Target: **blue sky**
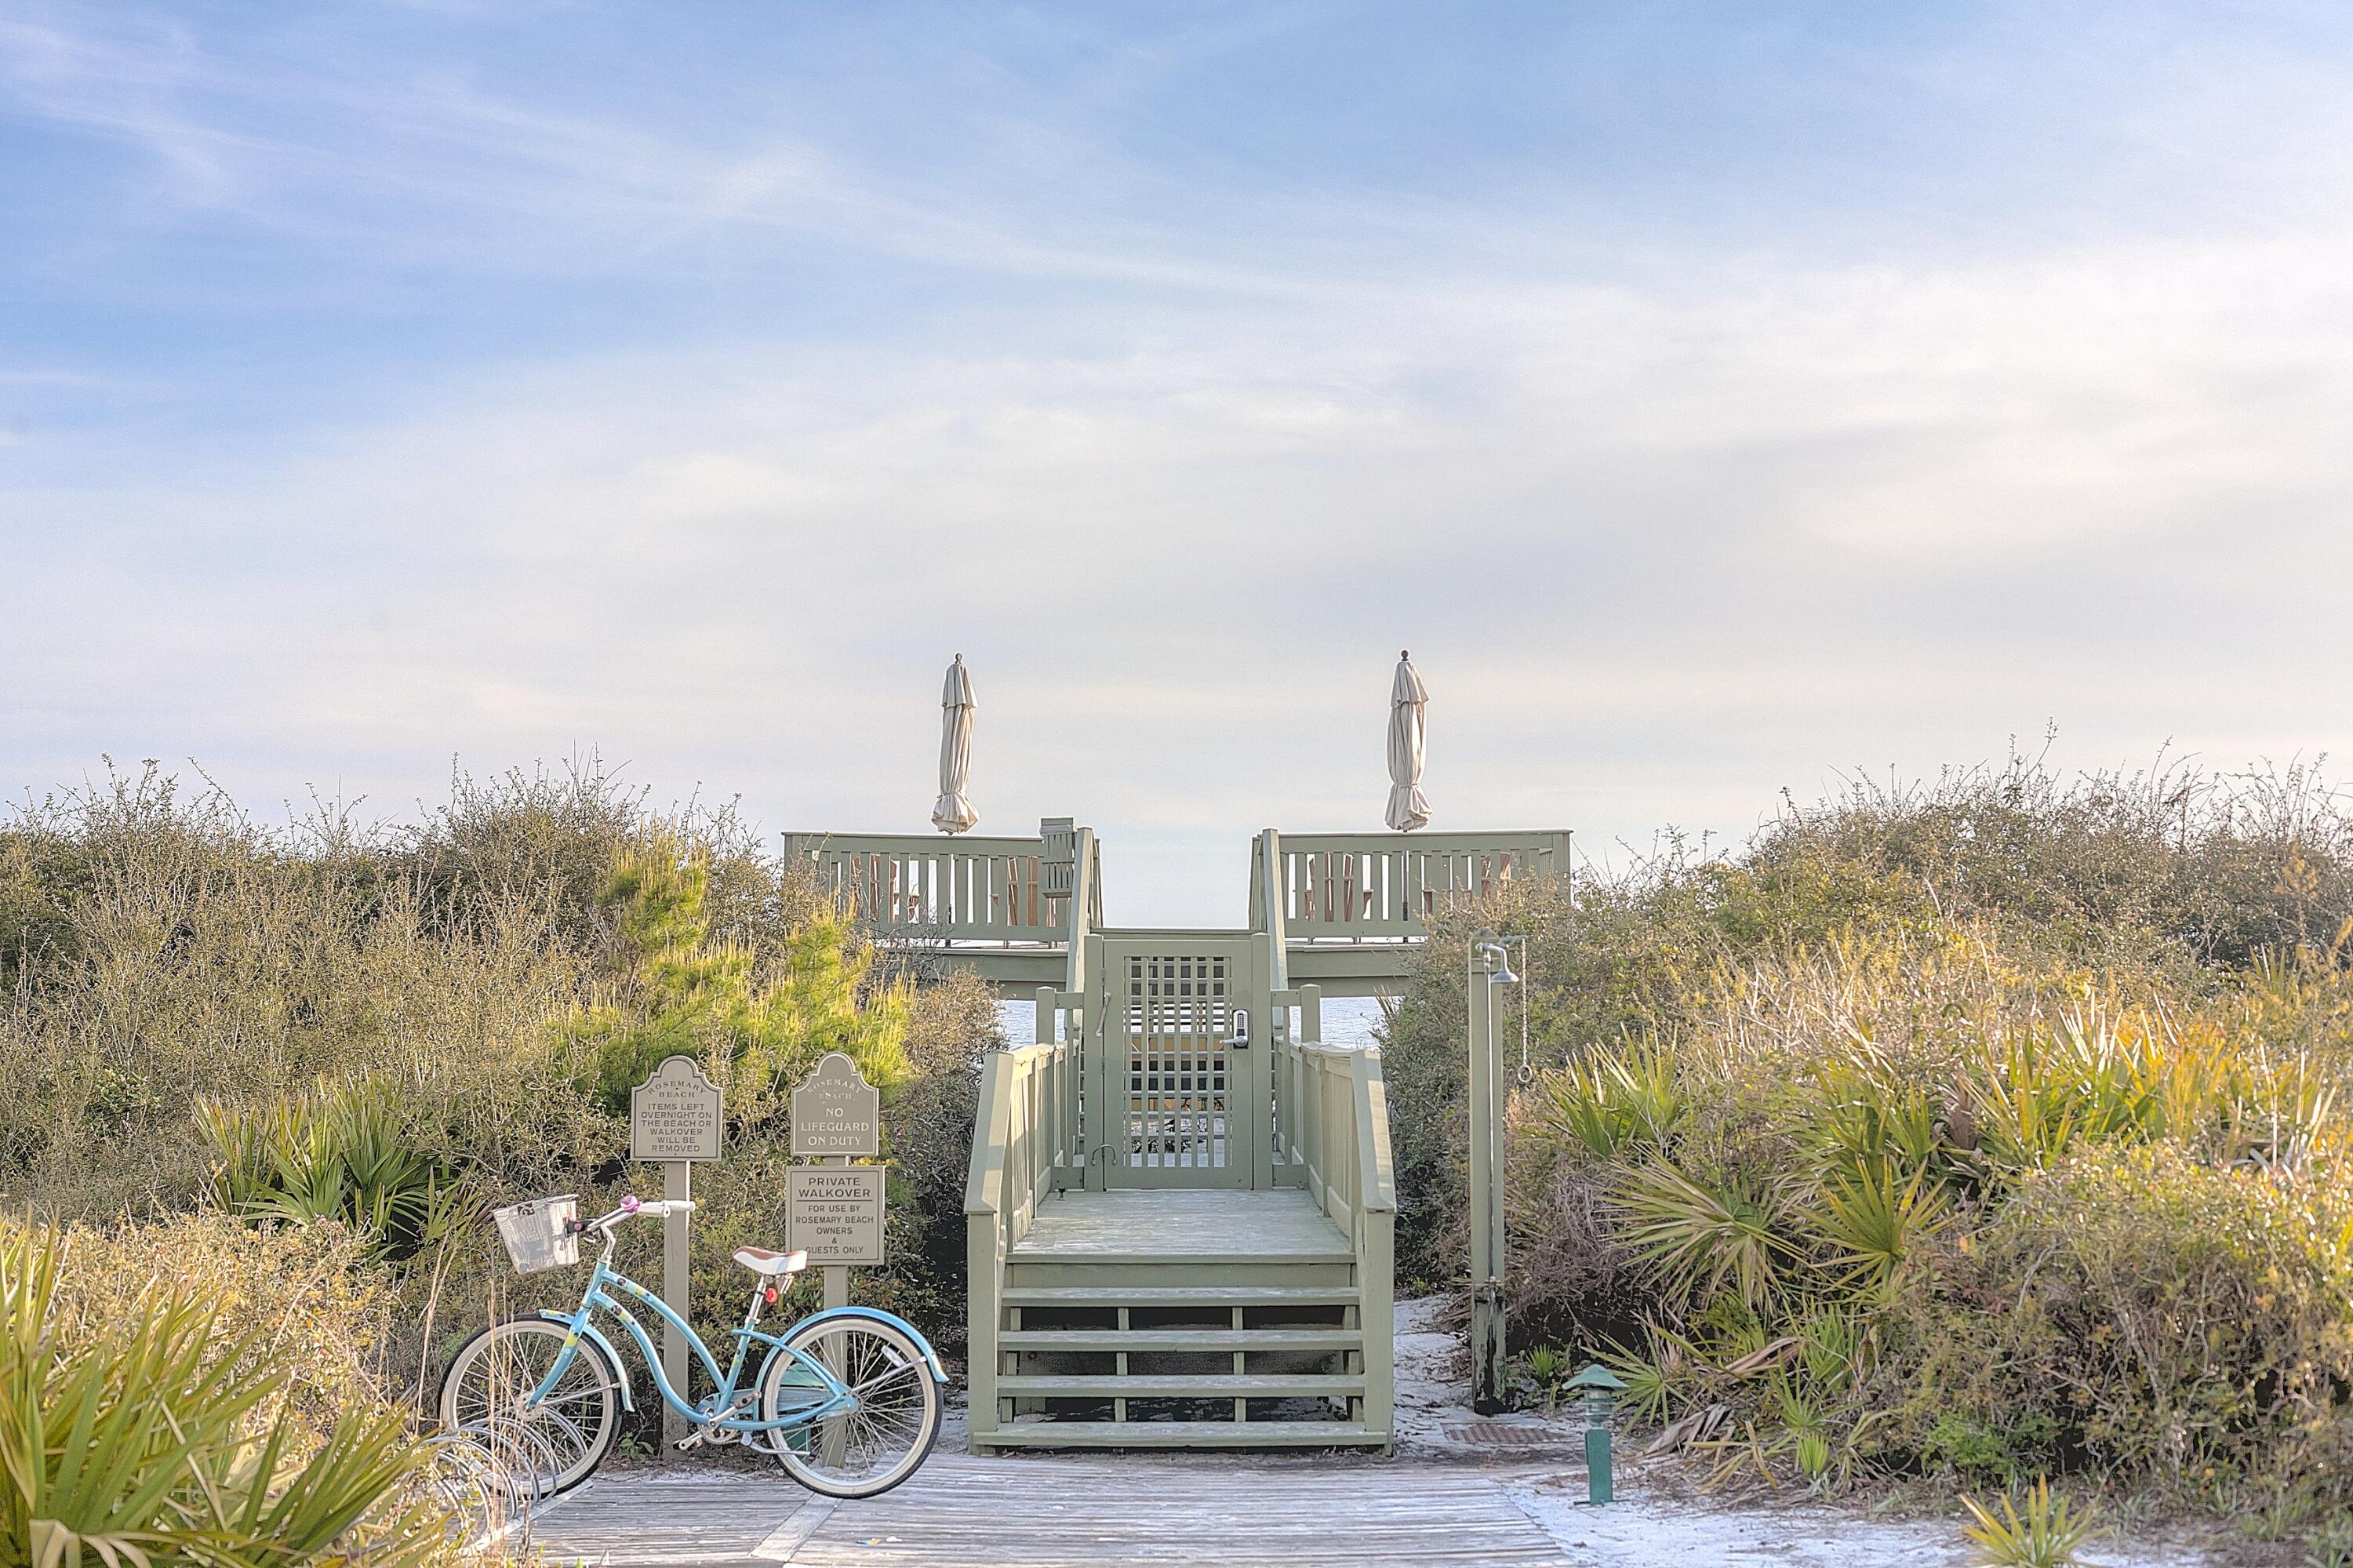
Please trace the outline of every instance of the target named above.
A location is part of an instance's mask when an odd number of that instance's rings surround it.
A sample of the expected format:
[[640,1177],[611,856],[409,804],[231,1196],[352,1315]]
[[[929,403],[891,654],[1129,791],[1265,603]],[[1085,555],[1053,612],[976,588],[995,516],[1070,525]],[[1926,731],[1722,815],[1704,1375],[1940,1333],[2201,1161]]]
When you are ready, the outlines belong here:
[[1430,688],[1436,826],[1572,825],[1597,855],[1668,822],[1741,835],[1789,788],[1989,758],[2055,724],[2066,764],[2146,764],[2165,744],[2221,768],[2344,749],[2353,483],[2353,13],[2337,5],[885,6],[479,5],[78,6],[0,0],[0,786],[42,791],[117,758],[194,759],[259,810],[318,785],[396,816],[440,791],[452,759],[481,770],[598,750],[663,796],[735,793],[769,827],[920,828],[930,800],[939,666],[964,651],[982,698],[974,792],[987,832],[1073,812],[1107,834],[1116,919],[1237,920],[1245,837],[1259,826],[1376,827],[1389,661],[1409,644]]

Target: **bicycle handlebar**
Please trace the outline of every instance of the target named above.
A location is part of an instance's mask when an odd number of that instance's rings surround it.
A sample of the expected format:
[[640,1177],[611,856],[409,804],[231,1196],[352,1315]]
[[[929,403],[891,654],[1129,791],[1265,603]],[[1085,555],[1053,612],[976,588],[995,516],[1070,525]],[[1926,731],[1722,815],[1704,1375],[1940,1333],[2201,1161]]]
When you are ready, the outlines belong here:
[[617,1224],[630,1217],[663,1218],[674,1213],[690,1214],[699,1206],[694,1200],[687,1199],[643,1201],[632,1196],[625,1199],[615,1210],[583,1225],[582,1230],[602,1231],[609,1234]]

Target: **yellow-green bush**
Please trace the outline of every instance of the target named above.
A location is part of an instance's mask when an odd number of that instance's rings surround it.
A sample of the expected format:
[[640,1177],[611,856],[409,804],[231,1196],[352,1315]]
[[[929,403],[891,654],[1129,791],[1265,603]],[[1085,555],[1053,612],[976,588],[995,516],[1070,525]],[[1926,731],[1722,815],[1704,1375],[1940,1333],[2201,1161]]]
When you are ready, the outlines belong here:
[[272,1234],[190,1218],[161,1224],[58,1232],[0,1220],[0,1563],[69,1568],[89,1563],[285,1568],[365,1560],[392,1568],[417,1568],[457,1556],[450,1520],[425,1481],[430,1459],[402,1405],[384,1397],[365,1363],[383,1340],[385,1298],[371,1285],[353,1240],[333,1226]]
[[2061,782],[2029,766],[1789,810],[1740,853],[1712,860],[1670,852],[1620,878],[1518,885],[1450,918],[1387,1031],[1406,1266],[1435,1281],[1459,1270],[1463,941],[1479,924],[1528,936],[1526,989],[1504,1000],[1507,1033],[1524,1002],[1538,1074],[1513,1107],[1509,1160],[1515,1341],[1609,1357],[1630,1381],[1633,1405],[1731,1472],[1823,1485],[1913,1474],[2000,1487],[2078,1471],[2228,1514],[2264,1503],[2302,1516],[2353,1506],[2353,1169],[2344,1114],[2353,1108],[2353,827],[2307,776]]
[[[413,830],[364,830],[331,810],[267,831],[213,792],[188,797],[154,768],[16,810],[0,831],[0,1202],[68,1218],[186,1210],[209,1202],[250,1218],[329,1216],[354,1226],[394,1270],[386,1374],[412,1387],[487,1310],[552,1304],[577,1286],[568,1274],[516,1280],[480,1212],[521,1197],[578,1191],[585,1206],[656,1189],[656,1174],[627,1161],[627,1086],[673,1049],[696,1056],[728,1094],[728,1159],[698,1172],[697,1306],[714,1332],[742,1310],[729,1245],[784,1241],[785,1095],[823,1051],[845,1049],[886,1089],[893,1261],[859,1282],[952,1334],[960,1328],[961,1245],[944,1247],[935,1205],[959,1202],[976,1060],[995,1040],[994,1018],[972,985],[952,982],[916,992],[878,969],[870,946],[725,812],[660,815],[596,770],[455,780],[450,801]],[[630,1266],[652,1267],[654,1226],[630,1237]]]

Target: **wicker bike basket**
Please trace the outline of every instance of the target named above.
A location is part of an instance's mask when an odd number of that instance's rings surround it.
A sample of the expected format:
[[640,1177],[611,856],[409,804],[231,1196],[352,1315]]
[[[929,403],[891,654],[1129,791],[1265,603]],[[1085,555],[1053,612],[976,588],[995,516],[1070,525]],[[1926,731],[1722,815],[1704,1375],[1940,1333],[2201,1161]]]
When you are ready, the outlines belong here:
[[576,1193],[527,1201],[493,1211],[500,1235],[518,1273],[527,1275],[577,1264],[579,1236],[570,1228],[577,1217]]

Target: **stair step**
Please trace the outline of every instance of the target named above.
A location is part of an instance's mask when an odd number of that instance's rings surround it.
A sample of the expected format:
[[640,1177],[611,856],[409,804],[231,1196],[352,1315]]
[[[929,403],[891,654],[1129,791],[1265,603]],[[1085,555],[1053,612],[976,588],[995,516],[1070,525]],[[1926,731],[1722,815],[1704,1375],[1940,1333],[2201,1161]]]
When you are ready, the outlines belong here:
[[1257,1420],[1247,1422],[1098,1422],[1056,1421],[1016,1422],[975,1436],[982,1446],[1056,1447],[1335,1446],[1386,1446],[1388,1437],[1356,1423]]
[[1362,1340],[1358,1330],[1335,1328],[1323,1329],[1250,1329],[1026,1330],[999,1331],[998,1345],[1003,1350],[1091,1351],[1335,1351],[1358,1349]]
[[1303,1287],[1221,1286],[1171,1287],[1167,1286],[1008,1286],[1000,1295],[1006,1306],[1114,1307],[1240,1306],[1250,1307],[1356,1305],[1359,1296],[1355,1285]]
[[1352,1265],[1356,1260],[1353,1250],[1345,1245],[1293,1249],[1274,1256],[1257,1249],[1208,1247],[1177,1255],[1161,1247],[1106,1248],[1077,1252],[1025,1243],[1015,1245],[1008,1253],[1008,1262],[1014,1266],[1197,1266],[1227,1265],[1279,1267],[1306,1265]]
[[996,1387],[1000,1399],[1019,1396],[1050,1397],[1201,1398],[1233,1397],[1344,1397],[1364,1394],[1366,1380],[1361,1375],[1286,1374],[1042,1375],[999,1375]]

